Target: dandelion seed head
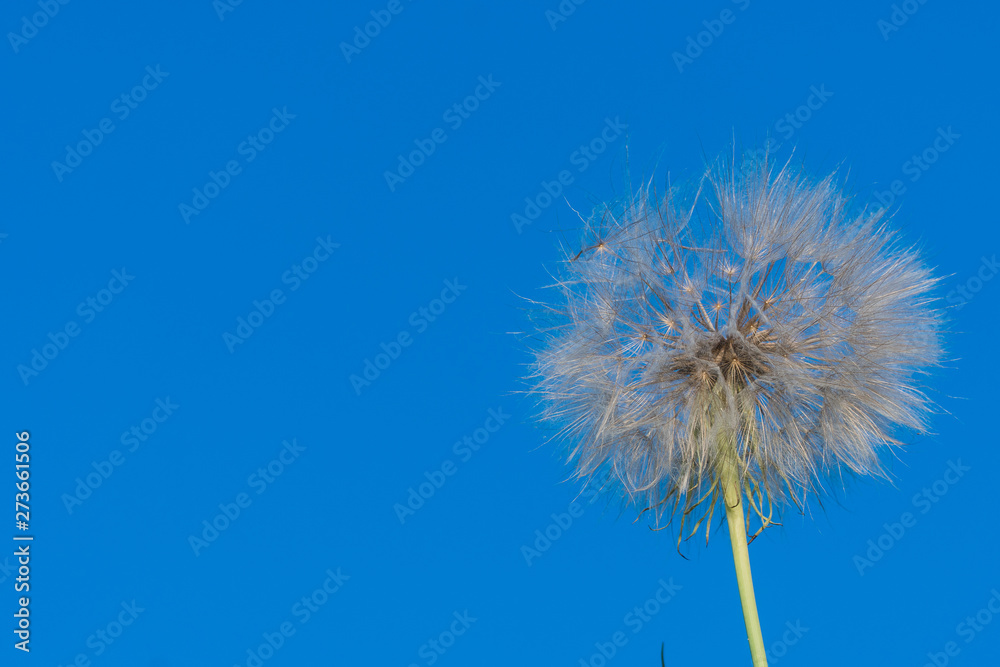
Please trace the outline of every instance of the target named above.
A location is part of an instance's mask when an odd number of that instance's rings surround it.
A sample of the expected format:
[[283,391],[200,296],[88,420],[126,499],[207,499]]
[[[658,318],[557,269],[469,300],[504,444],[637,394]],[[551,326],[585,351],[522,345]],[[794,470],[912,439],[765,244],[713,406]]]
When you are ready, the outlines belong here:
[[546,418],[558,425],[578,477],[618,488],[626,500],[654,511],[658,524],[678,514],[693,522],[716,502],[720,433],[733,434],[745,490],[763,520],[765,503],[803,502],[809,494],[819,493],[825,480],[847,473],[885,475],[879,454],[900,443],[892,434],[901,427],[925,432],[932,405],[917,380],[941,359],[942,318],[930,294],[937,281],[914,248],[903,245],[883,211],[852,207],[831,175],[817,182],[789,163],[779,169],[766,161],[720,162],[710,169],[692,196],[673,188],[660,197],[648,186],[621,201],[599,207],[584,226],[581,246],[566,249],[553,325],[541,328],[532,379]]

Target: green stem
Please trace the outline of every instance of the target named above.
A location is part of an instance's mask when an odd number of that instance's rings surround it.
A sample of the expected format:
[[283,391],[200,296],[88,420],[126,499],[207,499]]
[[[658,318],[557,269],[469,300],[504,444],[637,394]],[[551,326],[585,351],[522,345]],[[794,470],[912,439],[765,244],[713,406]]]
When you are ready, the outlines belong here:
[[749,558],[742,498],[742,486],[737,468],[735,450],[731,445],[725,448],[720,468],[720,482],[722,486],[727,520],[744,619],[754,667],[767,667],[767,660],[756,605]]

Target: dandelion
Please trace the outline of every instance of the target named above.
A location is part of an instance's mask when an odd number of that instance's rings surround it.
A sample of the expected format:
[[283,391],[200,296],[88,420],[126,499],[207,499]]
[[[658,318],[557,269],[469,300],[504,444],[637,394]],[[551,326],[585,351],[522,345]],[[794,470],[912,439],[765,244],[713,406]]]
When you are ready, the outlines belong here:
[[711,167],[689,195],[670,187],[662,198],[648,185],[623,200],[599,207],[585,223],[581,247],[566,250],[566,264],[555,285],[561,299],[545,308],[533,369],[534,389],[542,404],[542,416],[557,424],[577,477],[619,492],[624,500],[650,513],[659,528],[678,522],[678,545],[705,525],[706,542],[714,512],[721,501],[728,525],[753,664],[766,665],[749,566],[747,531],[752,519],[762,532],[790,504],[803,509],[808,498],[821,496],[825,484],[852,475],[886,476],[881,454],[902,444],[894,435],[900,427],[925,432],[932,405],[918,379],[941,359],[941,315],[930,294],[937,281],[914,248],[903,244],[883,211],[853,207],[832,174],[816,181],[790,163],[777,167],[765,157],[722,161]]

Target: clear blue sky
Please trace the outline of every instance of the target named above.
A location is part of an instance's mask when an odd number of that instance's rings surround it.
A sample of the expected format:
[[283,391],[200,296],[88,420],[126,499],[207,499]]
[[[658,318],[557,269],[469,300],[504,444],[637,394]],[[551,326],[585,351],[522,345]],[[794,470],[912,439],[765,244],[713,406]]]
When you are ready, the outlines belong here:
[[[970,2],[779,2],[612,3],[302,2],[286,5],[200,1],[157,5],[15,0],[1,11],[4,91],[2,271],[4,495],[12,537],[16,432],[31,432],[31,656],[15,649],[9,614],[0,664],[126,666],[265,665],[657,665],[662,641],[670,664],[750,664],[725,529],[681,559],[668,532],[655,533],[600,501],[571,506],[579,491],[519,393],[529,356],[514,332],[528,327],[521,297],[538,297],[580,212],[624,190],[626,157],[633,177],[688,178],[733,141],[796,153],[817,173],[842,165],[859,199],[881,198],[945,279],[939,295],[950,307],[949,365],[929,378],[942,413],[931,437],[903,436],[910,445],[892,465],[895,484],[862,481],[767,533],[750,547],[763,631],[774,665],[995,665],[1000,646],[1000,573],[995,504],[997,445],[994,349],[1000,288],[996,192],[996,5]],[[0,556],[0,609],[16,612],[14,556]]]

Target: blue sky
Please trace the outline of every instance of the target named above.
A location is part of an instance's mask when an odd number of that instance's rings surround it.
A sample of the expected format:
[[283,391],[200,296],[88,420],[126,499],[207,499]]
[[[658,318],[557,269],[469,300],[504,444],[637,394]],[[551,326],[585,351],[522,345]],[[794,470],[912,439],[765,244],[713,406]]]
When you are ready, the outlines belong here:
[[[218,665],[654,665],[665,642],[669,664],[750,664],[725,529],[680,559],[673,538],[580,493],[521,392],[529,354],[515,333],[528,327],[522,297],[539,298],[581,213],[627,189],[626,176],[686,179],[736,142],[799,156],[815,174],[841,167],[860,201],[880,200],[944,278],[939,296],[949,308],[948,364],[929,379],[944,413],[891,464],[895,484],[858,480],[803,518],[791,513],[750,547],[764,637],[774,665],[991,665],[1000,651],[1000,580],[992,493],[998,464],[992,360],[1000,288],[995,190],[995,5],[967,2],[842,2],[835,6],[749,0],[686,3],[524,2],[511,5],[416,1],[269,4],[220,0],[161,5],[17,0],[4,7],[5,169],[0,244],[3,310],[3,421],[9,454],[4,493],[14,496],[16,432],[30,431],[30,656],[7,634],[3,664]],[[19,609],[13,555],[0,558],[0,604],[10,615]]]

